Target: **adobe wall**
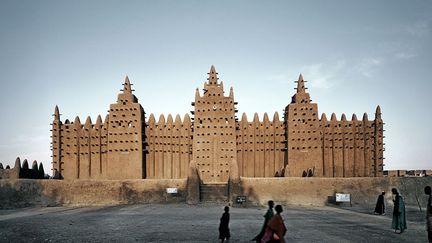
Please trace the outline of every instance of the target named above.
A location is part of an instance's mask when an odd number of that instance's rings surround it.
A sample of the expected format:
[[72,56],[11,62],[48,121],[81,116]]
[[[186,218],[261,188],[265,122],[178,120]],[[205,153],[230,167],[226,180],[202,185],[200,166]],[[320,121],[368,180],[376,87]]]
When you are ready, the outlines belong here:
[[[186,179],[168,180],[153,180],[149,179],[145,180],[38,180],[20,179],[18,180],[0,180],[0,208],[8,208],[34,206],[76,205],[111,205],[124,204],[147,203],[177,203],[186,201]],[[178,194],[166,194],[166,188],[173,187],[178,188]]]
[[[187,195],[187,179],[107,180],[60,180],[2,179],[0,183],[0,208],[8,208],[34,206],[77,205],[110,205],[144,203],[185,203]],[[329,196],[334,196],[335,192],[351,193],[353,206],[373,210],[377,197],[383,190],[387,192],[386,196],[388,208],[392,205],[390,191],[392,187],[398,188],[404,197],[407,207],[418,208],[416,194],[424,210],[425,198],[423,188],[427,185],[432,185],[432,177],[416,177],[360,178],[250,178],[242,177],[240,183],[242,192],[236,194],[247,196],[247,206],[260,205],[265,205],[268,200],[273,200],[278,204],[308,206],[326,206]],[[174,195],[165,193],[168,187],[178,187],[178,194]],[[350,206],[346,204],[342,206]]]
[[0,163],[0,179],[15,179],[19,178],[20,174],[21,167],[20,164],[16,165],[12,168],[8,167],[4,168],[3,167],[2,163]]
[[94,124],[88,116],[84,125],[77,116],[73,122],[66,119],[63,124],[59,118],[58,108],[56,106],[55,113],[55,118],[53,122],[52,135],[53,167],[53,175],[59,172],[64,179],[99,179],[107,177],[107,159],[108,115],[103,123],[100,115]]
[[241,120],[237,125],[237,160],[240,176],[251,177],[273,177],[282,175],[282,172],[285,166],[285,127],[282,120],[280,122],[278,113],[276,112],[273,117],[273,121],[270,121],[267,113],[264,114],[263,121],[259,121],[258,115],[256,112],[252,122],[248,122],[246,114],[243,113]]
[[43,179],[45,178],[45,174],[44,170],[42,162],[41,164],[40,162],[38,166],[38,161],[34,160],[30,169],[27,159],[23,160],[23,164],[21,167],[21,161],[19,157],[16,158],[14,167],[12,168],[11,169],[9,165],[4,168],[3,167],[2,163],[0,163],[0,179],[17,179],[21,178],[36,179]]
[[144,119],[144,111],[134,94],[129,80],[126,76],[123,86],[122,92],[118,94],[117,103],[111,104],[108,113],[103,123],[100,114],[98,117],[96,123],[93,124],[89,116],[83,125],[78,117],[72,122],[66,119],[64,123],[60,120],[59,108],[55,106],[54,119],[52,125],[52,155],[53,175],[59,174],[59,177],[66,179],[139,179],[145,178],[145,152],[143,143]]
[[286,106],[281,120],[276,112],[271,122],[266,113],[261,122],[255,113],[252,122],[248,121],[245,114],[238,120],[233,88],[230,88],[229,95],[225,96],[223,82],[219,80],[214,65],[209,72],[202,94],[196,89],[191,118],[187,114],[182,121],[179,115],[173,116],[161,116],[157,122],[153,114],[146,120],[145,112],[134,93],[131,84],[127,76],[115,103],[111,104],[105,121],[99,115],[95,124],[88,117],[83,125],[78,117],[72,122],[67,120],[63,123],[60,119],[59,108],[55,107],[52,129],[52,155],[53,175],[66,179],[175,179],[186,178],[189,164],[195,162],[202,183],[227,183],[229,177],[231,164],[236,162],[238,167],[238,175],[248,177],[382,177],[383,173],[384,130],[380,107],[378,106],[373,120],[369,120],[366,113],[360,121],[354,114],[350,122],[343,113],[339,121],[333,113],[329,121],[324,114],[318,119],[318,105],[311,100],[302,75],[298,78],[296,91],[290,104]]
[[191,158],[191,134],[192,130],[191,126],[192,122],[188,114],[185,115],[182,123],[180,116],[177,114],[174,122],[170,113],[168,116],[167,121],[165,121],[165,116],[161,115],[157,123],[154,116],[155,115],[151,114],[145,127],[146,145],[146,178],[153,179],[172,179],[187,178],[187,175]]
[[426,185],[432,186],[432,177],[392,177],[370,178],[269,178],[251,178],[241,177],[241,184],[243,195],[247,196],[247,200],[250,205],[266,205],[268,200],[274,200],[276,204],[311,206],[323,206],[327,204],[329,196],[334,196],[336,192],[345,193],[351,193],[352,205],[373,210],[378,196],[382,191],[386,191],[387,206],[393,205],[391,201],[391,188],[395,187],[398,188],[405,200],[407,207],[418,207],[416,194],[424,210],[426,201],[423,190]]

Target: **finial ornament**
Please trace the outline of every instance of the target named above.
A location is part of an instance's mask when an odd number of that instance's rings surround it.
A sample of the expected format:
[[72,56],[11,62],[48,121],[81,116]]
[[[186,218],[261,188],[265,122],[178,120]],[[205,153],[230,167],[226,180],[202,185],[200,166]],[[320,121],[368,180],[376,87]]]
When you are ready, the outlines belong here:
[[208,77],[209,83],[210,84],[216,85],[218,80],[217,73],[214,65],[212,65],[208,74],[209,74],[209,79]]
[[303,75],[300,73],[297,83],[297,93],[305,93],[305,88]]
[[126,74],[124,86],[123,93],[132,93],[132,91],[130,81],[127,75]]
[[55,120],[59,120],[60,118],[59,109],[57,105],[55,107],[54,116]]

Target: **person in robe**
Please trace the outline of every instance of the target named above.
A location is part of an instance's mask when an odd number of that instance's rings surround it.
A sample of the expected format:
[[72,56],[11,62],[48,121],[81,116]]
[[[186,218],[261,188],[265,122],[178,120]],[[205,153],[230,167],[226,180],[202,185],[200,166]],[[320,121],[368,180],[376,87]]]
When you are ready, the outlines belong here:
[[231,235],[230,236],[229,224],[230,216],[229,211],[229,207],[227,206],[225,206],[224,211],[221,218],[220,217],[219,234],[219,238],[221,243],[226,242],[228,242]]
[[384,198],[385,192],[383,191],[378,197],[376,205],[374,212],[376,214],[381,215],[385,215],[385,207]]
[[285,243],[284,237],[286,233],[287,230],[282,217],[281,214],[283,210],[281,205],[276,205],[275,209],[276,211],[276,215],[275,215],[271,218],[267,224],[267,227],[263,237],[262,236],[261,243],[276,242]]
[[268,209],[264,216],[264,223],[259,234],[257,236],[256,235],[252,241],[261,242],[261,238],[262,238],[265,232],[267,225],[267,224],[269,221],[274,215],[273,209],[274,207],[274,201],[270,200],[268,202]]
[[407,229],[406,221],[405,206],[403,198],[400,194],[396,188],[392,188],[392,193],[394,196],[393,202],[394,202],[393,214],[392,223],[392,227],[395,231],[395,233],[399,233],[399,234],[403,233],[405,229]]
[[426,224],[428,236],[428,239],[429,243],[432,243],[432,201],[431,192],[431,188],[430,186],[426,186],[424,189],[425,194],[428,195],[428,202],[426,208]]

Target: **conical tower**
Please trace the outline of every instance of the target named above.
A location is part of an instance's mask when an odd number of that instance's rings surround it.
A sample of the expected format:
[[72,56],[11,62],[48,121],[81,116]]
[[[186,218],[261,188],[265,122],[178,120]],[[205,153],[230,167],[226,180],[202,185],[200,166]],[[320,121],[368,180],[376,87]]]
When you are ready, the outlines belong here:
[[285,109],[286,139],[286,151],[285,155],[287,158],[287,170],[284,176],[301,176],[305,174],[310,174],[309,171],[314,171],[314,176],[323,176],[322,152],[321,147],[322,146],[320,134],[316,132],[320,129],[320,122],[318,116],[318,111],[317,104],[311,103],[310,96],[305,85],[304,75],[300,74],[297,81],[295,81],[297,84],[296,92],[292,98],[291,102]]
[[119,94],[116,103],[110,105],[108,121],[108,138],[106,166],[107,177],[110,179],[140,179],[144,178],[144,160],[143,131],[144,127],[143,123],[145,119],[143,110],[136,97],[133,93],[132,85],[127,75],[123,84],[123,88]]
[[52,162],[52,166],[53,176],[55,173],[55,171],[57,171],[61,179],[62,177],[62,171],[63,173],[62,163],[61,158],[62,160],[62,153],[61,155],[62,148],[61,137],[62,123],[60,119],[60,114],[58,106],[56,104],[54,111],[54,115],[53,113],[54,119],[52,125],[51,132],[52,132],[51,136],[52,142],[51,140]]

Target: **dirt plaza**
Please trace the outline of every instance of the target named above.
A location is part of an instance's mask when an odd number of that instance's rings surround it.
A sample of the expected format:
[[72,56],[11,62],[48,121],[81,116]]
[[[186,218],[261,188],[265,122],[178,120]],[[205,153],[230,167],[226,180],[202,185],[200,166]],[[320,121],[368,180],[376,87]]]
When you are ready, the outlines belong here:
[[[219,219],[223,212],[223,205],[211,205],[207,204],[194,206],[183,204],[142,204],[138,205],[126,205],[106,207],[53,207],[0,210],[0,242],[217,242]],[[390,229],[391,221],[391,208],[387,208],[387,216],[377,216],[363,210],[350,208],[318,207],[284,207],[283,215],[288,231],[285,239],[289,242],[428,242],[422,213],[414,208],[407,210],[408,222],[408,230],[402,234],[396,234]],[[231,208],[230,215],[231,242],[248,242],[259,232],[266,208]]]

